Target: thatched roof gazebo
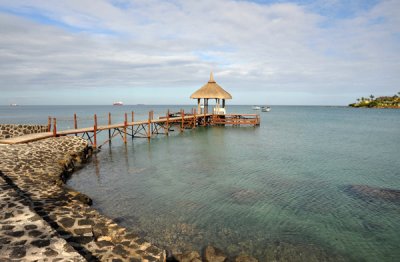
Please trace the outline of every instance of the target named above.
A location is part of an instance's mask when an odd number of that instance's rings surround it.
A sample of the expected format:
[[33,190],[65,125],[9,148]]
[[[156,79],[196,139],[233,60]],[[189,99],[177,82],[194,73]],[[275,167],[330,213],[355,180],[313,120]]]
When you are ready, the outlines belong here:
[[[214,109],[214,113],[218,114],[225,113],[225,100],[228,99],[232,99],[232,96],[220,86],[218,85],[214,79],[213,74],[211,71],[210,75],[210,79],[207,84],[206,84],[195,92],[189,97],[192,99],[197,99],[198,101],[198,112],[200,115],[201,111],[201,105],[200,103],[202,98],[204,101],[204,113],[208,113],[208,100],[211,99],[216,99],[216,106]],[[220,102],[222,98],[222,107],[220,106]]]

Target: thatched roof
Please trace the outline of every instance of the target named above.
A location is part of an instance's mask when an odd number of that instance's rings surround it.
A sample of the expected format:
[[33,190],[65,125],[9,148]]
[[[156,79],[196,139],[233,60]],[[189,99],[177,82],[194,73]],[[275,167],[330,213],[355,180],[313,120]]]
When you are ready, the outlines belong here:
[[232,96],[216,83],[213,76],[213,74],[211,71],[210,78],[210,79],[207,84],[206,84],[195,92],[189,97],[192,99],[205,98],[209,98],[213,99],[217,98],[222,99],[232,99]]

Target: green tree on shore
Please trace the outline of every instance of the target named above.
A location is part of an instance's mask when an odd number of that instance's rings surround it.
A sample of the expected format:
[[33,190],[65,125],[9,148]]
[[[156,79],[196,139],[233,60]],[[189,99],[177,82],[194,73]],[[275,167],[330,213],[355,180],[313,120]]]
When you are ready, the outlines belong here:
[[371,94],[370,96],[371,100],[372,101],[374,97],[375,96]]

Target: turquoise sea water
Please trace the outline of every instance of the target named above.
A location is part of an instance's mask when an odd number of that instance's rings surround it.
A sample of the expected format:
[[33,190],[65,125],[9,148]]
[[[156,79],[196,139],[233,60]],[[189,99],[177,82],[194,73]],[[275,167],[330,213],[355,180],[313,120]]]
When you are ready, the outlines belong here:
[[[256,128],[250,127],[216,127],[187,130],[183,133],[175,132],[169,137],[159,136],[148,143],[146,139],[136,139],[125,145],[117,137],[110,148],[106,144],[87,166],[74,174],[68,184],[76,189],[89,195],[94,201],[94,207],[123,225],[131,228],[141,234],[147,239],[173,250],[201,249],[204,245],[212,244],[231,254],[250,253],[262,260],[270,257],[278,252],[303,254],[300,260],[306,261],[327,259],[353,261],[398,261],[400,257],[400,199],[389,200],[377,197],[366,197],[349,190],[349,186],[357,185],[400,190],[400,110],[356,109],[341,107],[311,107],[275,106],[270,113],[261,113],[261,126]],[[14,109],[0,107],[0,122],[46,122],[47,115],[57,115],[60,128],[72,126],[72,114],[78,112],[80,127],[91,125],[92,113],[98,113],[100,122],[106,122],[107,111],[112,110],[116,120],[122,120],[122,112],[134,110],[137,118],[145,119],[148,109],[154,109],[156,115],[164,115],[167,108],[178,110],[181,106],[126,106],[120,107],[93,106],[89,107],[22,107]],[[251,106],[229,106],[229,112],[252,113]]]

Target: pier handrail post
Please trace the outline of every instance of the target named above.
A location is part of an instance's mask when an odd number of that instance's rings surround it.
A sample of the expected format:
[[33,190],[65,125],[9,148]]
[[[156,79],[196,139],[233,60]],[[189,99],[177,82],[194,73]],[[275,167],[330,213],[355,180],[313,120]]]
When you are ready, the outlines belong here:
[[56,118],[53,118],[53,136],[56,137],[57,135],[57,131]]
[[207,111],[203,110],[204,114],[204,117],[203,126],[206,126],[206,112]]
[[47,131],[50,132],[51,130],[51,122],[52,120],[50,115],[48,118],[48,120]]
[[93,135],[94,139],[93,146],[95,149],[97,146],[97,116],[98,115],[94,114],[94,126],[93,130],[94,136]]
[[183,132],[184,126],[184,114],[185,114],[183,109],[181,109],[181,122],[182,120],[181,126],[181,130],[179,131]]
[[[74,115],[74,129],[76,130],[78,128],[77,123],[77,117],[75,112]],[[75,137],[76,136],[79,134],[75,133]]]
[[149,111],[148,118],[148,133],[147,135],[149,140],[151,137],[151,111]]
[[166,122],[166,134],[168,137],[169,133],[169,117],[170,113],[168,108],[167,112],[167,116],[166,114],[167,119]]
[[125,113],[124,116],[124,142],[126,145],[127,141],[127,113]]

